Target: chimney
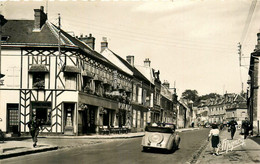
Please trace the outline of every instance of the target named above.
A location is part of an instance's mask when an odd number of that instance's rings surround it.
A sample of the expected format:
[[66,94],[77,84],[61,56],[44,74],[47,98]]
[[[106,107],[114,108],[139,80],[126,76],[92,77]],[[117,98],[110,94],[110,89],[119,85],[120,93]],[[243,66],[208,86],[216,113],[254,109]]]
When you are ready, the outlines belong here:
[[156,72],[154,72],[156,80],[157,79],[159,79],[160,71],[159,70]]
[[161,84],[166,87],[168,90],[170,88],[170,84],[166,81],[163,82],[165,83]]
[[94,50],[95,48],[95,38],[91,35],[93,34],[89,34],[89,36],[86,35],[84,38],[83,33],[79,38],[80,40],[84,42],[90,47]]
[[129,56],[131,55],[127,56],[126,55],[126,59],[129,64],[134,67],[134,56]]
[[42,27],[45,23],[47,19],[47,16],[44,12],[44,7],[42,6],[41,5],[40,9],[34,9],[34,31],[40,31]]
[[108,46],[107,38],[105,37],[102,38],[103,41],[101,43],[101,52],[103,52]]
[[255,51],[260,50],[260,32],[258,33],[257,34],[257,45],[255,47]]
[[149,67],[150,67],[151,60],[150,62],[149,58],[146,58],[144,62],[144,66]]

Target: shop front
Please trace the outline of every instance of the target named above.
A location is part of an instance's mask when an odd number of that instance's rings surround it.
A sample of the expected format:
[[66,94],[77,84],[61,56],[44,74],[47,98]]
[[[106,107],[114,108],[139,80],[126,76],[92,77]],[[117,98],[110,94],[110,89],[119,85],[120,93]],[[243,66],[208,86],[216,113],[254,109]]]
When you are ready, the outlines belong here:
[[117,112],[118,114],[118,103],[115,101],[108,99],[100,97],[94,95],[90,95],[85,93],[79,93],[79,108],[78,127],[78,131],[79,135],[82,135],[92,133],[99,133],[99,129],[104,126],[108,128],[115,125],[117,123],[116,114]]

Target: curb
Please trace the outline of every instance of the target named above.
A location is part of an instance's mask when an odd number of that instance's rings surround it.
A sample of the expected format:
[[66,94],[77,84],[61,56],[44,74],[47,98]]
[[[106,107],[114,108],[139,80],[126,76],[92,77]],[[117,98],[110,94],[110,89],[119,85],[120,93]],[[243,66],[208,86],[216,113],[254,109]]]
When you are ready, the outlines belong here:
[[205,141],[201,147],[193,154],[191,159],[189,161],[190,164],[195,164],[200,163],[200,160],[198,159],[200,159],[202,154],[206,152],[205,151],[209,143],[209,141]]
[[14,157],[25,155],[36,153],[48,151],[55,150],[59,149],[58,148],[58,146],[50,146],[50,147],[39,149],[37,149],[22,151],[12,153],[2,154],[0,155],[0,159],[4,159]]
[[[84,137],[85,136],[81,137],[69,136],[64,137],[54,136],[43,137],[42,138],[57,139],[125,139],[132,138],[143,137],[144,135],[143,133],[142,135],[128,136],[96,136],[90,137],[92,136]],[[41,138],[41,137],[37,137],[40,138]]]

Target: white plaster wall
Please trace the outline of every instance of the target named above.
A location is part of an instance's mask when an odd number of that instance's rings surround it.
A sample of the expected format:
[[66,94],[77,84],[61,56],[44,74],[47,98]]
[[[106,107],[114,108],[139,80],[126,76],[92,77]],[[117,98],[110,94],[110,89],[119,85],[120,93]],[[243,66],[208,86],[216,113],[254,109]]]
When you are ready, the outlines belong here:
[[0,127],[2,131],[6,131],[6,127],[7,123],[6,121],[7,113],[6,113],[7,111],[6,106],[7,108],[7,103],[19,103],[19,91],[14,91],[16,90],[11,91],[5,90],[0,90],[0,118],[2,118],[2,122],[0,122]]

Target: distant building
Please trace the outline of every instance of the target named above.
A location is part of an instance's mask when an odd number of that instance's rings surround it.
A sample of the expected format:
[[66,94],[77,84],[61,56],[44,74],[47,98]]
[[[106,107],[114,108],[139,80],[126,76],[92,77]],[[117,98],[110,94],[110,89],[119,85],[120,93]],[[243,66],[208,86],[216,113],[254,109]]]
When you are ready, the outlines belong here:
[[209,123],[213,123],[215,122],[221,124],[219,123],[224,123],[224,124],[231,120],[233,118],[234,118],[241,123],[242,119],[243,121],[247,115],[247,112],[246,101],[244,97],[238,94],[232,94],[225,94],[224,96],[220,97],[214,99],[212,98],[208,100],[202,105],[203,109],[208,110],[208,117]]

